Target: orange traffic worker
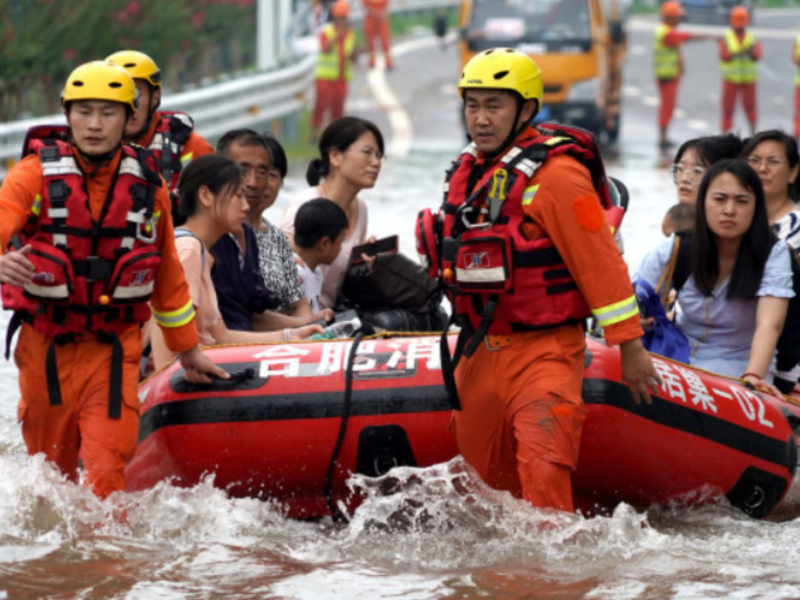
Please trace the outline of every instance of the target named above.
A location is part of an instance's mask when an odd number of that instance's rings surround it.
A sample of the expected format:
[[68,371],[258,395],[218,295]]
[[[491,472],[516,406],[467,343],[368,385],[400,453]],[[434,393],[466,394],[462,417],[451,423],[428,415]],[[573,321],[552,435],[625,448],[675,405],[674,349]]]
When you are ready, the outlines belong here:
[[346,0],[336,0],[330,10],[332,21],[321,30],[319,38],[320,47],[317,59],[315,88],[316,92],[315,107],[311,119],[312,139],[317,140],[320,129],[343,116],[349,81],[352,79],[352,67],[355,55],[356,38],[348,23],[350,8]]
[[659,149],[668,150],[674,144],[668,139],[667,130],[672,118],[676,103],[679,82],[684,70],[679,46],[688,41],[713,39],[708,36],[676,31],[677,27],[685,13],[680,3],[676,0],[668,0],[661,5],[661,13],[662,21],[655,30],[653,46],[654,71],[660,95],[660,106],[658,115],[659,137]]
[[393,69],[393,63],[390,52],[390,24],[388,6],[390,0],[361,0],[365,10],[364,21],[364,34],[369,55],[369,68],[375,68],[375,57],[376,39],[379,41],[384,55],[385,65],[388,70]]
[[794,138],[800,138],[800,35],[798,35],[795,40],[792,53],[792,61],[798,67],[795,75],[795,93],[794,130]]
[[0,255],[0,280],[4,307],[14,311],[7,334],[7,355],[14,331],[21,330],[15,352],[21,396],[17,413],[29,454],[42,453],[70,479],[77,481],[79,456],[82,460],[86,482],[100,498],[125,488],[123,468],[136,449],[139,417],[138,378],[140,353],[140,326],[149,319],[152,310],[171,348],[179,353],[188,381],[210,382],[209,376],[228,377],[199,350],[192,303],[176,251],[167,191],[148,152],[122,143],[125,127],[136,108],[136,86],[126,71],[114,64],[97,61],[80,66],[70,74],[61,96],[72,140],[30,139],[30,154],[8,171],[0,191],[0,248],[9,249]]
[[757,62],[761,57],[761,45],[754,35],[746,29],[749,22],[749,13],[744,6],[736,6],[731,11],[729,17],[730,28],[725,32],[725,36],[719,42],[719,55],[723,81],[721,129],[723,133],[729,132],[733,125],[733,117],[737,96],[741,96],[743,106],[749,125],[751,135],[755,133],[757,117],[756,98]]
[[424,210],[416,225],[421,239],[442,241],[433,255],[427,254],[428,264],[439,263],[461,331],[457,347],[463,350],[455,372],[455,385],[460,402],[453,424],[456,442],[463,457],[491,487],[509,491],[536,506],[572,511],[571,471],[576,468],[584,410],[581,394],[585,354],[584,321],[591,314],[602,324],[607,343],[621,347],[623,377],[635,401],[650,401],[649,391],[661,381],[642,343],[637,304],[628,273],[583,157],[590,152],[600,161],[598,152],[563,134],[547,135],[529,124],[541,108],[543,89],[541,70],[528,55],[509,48],[495,48],[477,54],[463,69],[459,83],[467,128],[473,142],[466,148],[448,173],[446,198],[438,226]]
[[181,169],[187,165],[192,159],[202,155],[214,153],[213,147],[195,131],[193,120],[186,113],[158,111],[161,101],[163,77],[161,71],[153,59],[144,53],[132,50],[123,50],[108,56],[107,60],[126,69],[135,82],[139,96],[139,104],[125,131],[126,140],[146,148],[152,152],[157,159],[159,172],[168,184],[170,191],[174,191],[177,185]]

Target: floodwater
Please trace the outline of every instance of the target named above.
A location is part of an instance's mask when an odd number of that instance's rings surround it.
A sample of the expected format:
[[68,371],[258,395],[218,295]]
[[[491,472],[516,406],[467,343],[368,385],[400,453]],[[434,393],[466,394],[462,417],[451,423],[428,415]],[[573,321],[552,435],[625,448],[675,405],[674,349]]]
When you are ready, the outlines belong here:
[[[486,489],[460,460],[421,470],[401,468],[390,473],[400,481],[399,492],[383,497],[368,480],[355,478],[352,483],[367,495],[347,527],[328,522],[302,522],[285,519],[278,504],[229,498],[213,486],[213,476],[191,490],[163,484],[150,491],[117,495],[105,502],[97,501],[86,488],[66,482],[38,457],[26,456],[16,421],[17,380],[13,364],[0,364],[0,599],[142,599],[179,600],[220,598],[310,600],[479,600],[499,600],[758,599],[800,599],[800,574],[795,565],[800,536],[800,521],[754,521],[723,502],[701,508],[653,508],[643,513],[623,504],[611,515],[593,518],[534,510],[504,494]],[[364,194],[370,205],[371,232],[380,236],[400,232],[403,251],[413,256],[412,225],[420,208],[439,205],[441,175],[460,148],[457,144],[415,149],[408,156],[387,162],[376,189]],[[633,196],[625,227],[626,258],[634,265],[660,234],[661,216],[673,198],[671,185],[655,157],[629,151],[622,158],[609,161],[609,172],[626,182]],[[294,176],[286,183],[281,204],[304,185]],[[276,219],[281,205],[270,210]]]

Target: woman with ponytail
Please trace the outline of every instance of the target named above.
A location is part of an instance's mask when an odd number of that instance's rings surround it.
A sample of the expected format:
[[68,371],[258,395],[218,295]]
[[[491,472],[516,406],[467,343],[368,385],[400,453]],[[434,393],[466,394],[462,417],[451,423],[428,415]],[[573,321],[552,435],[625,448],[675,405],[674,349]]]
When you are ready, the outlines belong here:
[[[194,160],[181,172],[179,184],[180,198],[178,209],[175,245],[182,265],[195,309],[198,334],[202,346],[237,343],[250,344],[285,342],[302,339],[315,332],[322,333],[322,327],[314,325],[274,332],[233,331],[227,328],[221,316],[211,275],[214,259],[209,250],[222,236],[239,230],[247,218],[249,206],[242,192],[242,170],[235,162],[218,155],[205,155]],[[169,363],[176,355],[166,347],[158,327],[150,327],[152,351],[155,368],[159,369]]]
[[292,200],[283,213],[279,226],[293,240],[295,215],[300,206],[312,199],[320,197],[330,199],[341,207],[348,216],[349,225],[339,254],[333,264],[322,266],[323,282],[320,302],[321,308],[333,308],[345,277],[353,247],[367,242],[368,206],[357,194],[374,186],[380,171],[384,153],[384,141],[379,129],[370,121],[356,117],[346,116],[333,122],[324,130],[319,143],[320,156],[312,160],[307,169],[306,179],[311,187]]

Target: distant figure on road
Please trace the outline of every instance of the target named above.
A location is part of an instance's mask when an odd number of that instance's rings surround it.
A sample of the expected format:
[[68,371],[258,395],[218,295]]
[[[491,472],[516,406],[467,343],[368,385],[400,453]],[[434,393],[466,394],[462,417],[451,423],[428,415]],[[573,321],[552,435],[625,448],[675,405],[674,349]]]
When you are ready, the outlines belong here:
[[757,61],[761,58],[761,44],[751,32],[745,31],[749,21],[749,13],[744,6],[736,6],[730,11],[729,21],[731,28],[726,31],[725,36],[719,42],[720,65],[723,77],[721,129],[723,133],[730,131],[733,125],[733,117],[737,95],[741,94],[743,107],[749,123],[751,135],[755,133],[757,117],[756,102]]
[[388,8],[389,0],[361,0],[366,12],[364,19],[364,34],[369,55],[369,68],[375,68],[375,41],[376,37],[380,39],[381,46],[384,54],[386,69],[390,70],[393,69],[393,62],[390,53],[390,32],[389,13]]
[[192,160],[202,155],[213,154],[214,150],[208,142],[193,130],[194,124],[191,118],[184,113],[158,111],[161,101],[163,77],[160,68],[150,56],[134,50],[123,50],[108,56],[106,60],[125,69],[134,80],[138,93],[139,100],[138,107],[126,126],[125,133],[125,140],[146,148],[152,152],[158,162],[159,171],[166,181],[170,191],[175,191],[181,170]]
[[315,107],[311,122],[312,132],[312,141],[316,142],[327,115],[332,123],[343,116],[348,84],[352,77],[352,66],[355,54],[355,35],[348,25],[348,17],[350,13],[350,6],[346,0],[337,0],[331,7],[332,22],[324,27],[320,33],[320,48],[317,60],[316,73],[316,96]]
[[447,10],[443,8],[438,10],[434,18],[434,31],[441,49],[444,49],[445,45],[445,38],[447,31]]
[[795,106],[794,129],[794,136],[796,139],[800,138],[800,33],[796,38],[793,50],[792,59],[795,64],[799,66],[795,76]]
[[683,64],[680,52],[680,45],[689,41],[714,39],[710,36],[679,32],[675,29],[685,13],[680,3],[676,0],[668,0],[661,5],[662,23],[656,28],[653,46],[654,70],[661,98],[658,120],[659,128],[659,147],[662,151],[668,149],[674,145],[667,137],[667,129],[671,120],[675,106],[679,80],[683,73]]

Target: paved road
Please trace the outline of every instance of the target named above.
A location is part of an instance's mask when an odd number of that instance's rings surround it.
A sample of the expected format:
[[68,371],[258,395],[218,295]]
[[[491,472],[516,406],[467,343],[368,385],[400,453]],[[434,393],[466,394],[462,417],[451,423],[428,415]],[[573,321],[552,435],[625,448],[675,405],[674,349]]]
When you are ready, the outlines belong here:
[[[455,42],[440,50],[428,32],[420,30],[419,35],[396,44],[396,68],[392,72],[357,70],[346,111],[374,120],[388,137],[389,157],[376,189],[369,193],[377,209],[369,227],[377,234],[412,231],[413,217],[422,206],[436,206],[440,201],[440,182],[444,171],[466,142],[459,118],[460,103],[456,87],[459,65]],[[655,17],[634,17],[628,25],[629,49],[625,70],[622,129],[618,145],[603,149],[609,173],[625,182],[631,194],[631,206],[623,229],[629,261],[634,267],[643,253],[657,238],[663,213],[675,200],[674,188],[665,171],[673,156],[657,151],[657,92],[652,73],[652,35],[657,23]],[[789,59],[800,16],[800,10],[756,11],[754,32],[762,39],[764,58],[759,65],[760,128],[780,127],[791,131],[795,69]],[[721,83],[715,42],[697,42],[684,47],[686,71],[679,94],[679,106],[669,134],[676,142],[719,131]],[[684,24],[683,29],[722,35],[723,27]],[[737,111],[735,127],[746,133],[744,116]],[[413,253],[412,241],[403,237],[404,252]]]

